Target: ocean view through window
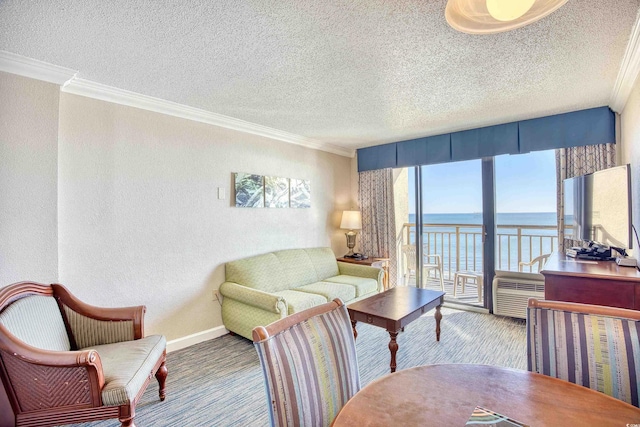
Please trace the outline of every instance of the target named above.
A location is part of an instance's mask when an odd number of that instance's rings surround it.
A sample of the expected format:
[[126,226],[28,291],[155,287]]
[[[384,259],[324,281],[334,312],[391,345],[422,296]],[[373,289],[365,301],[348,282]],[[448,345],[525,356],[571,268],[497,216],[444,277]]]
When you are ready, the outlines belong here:
[[[514,212],[510,213],[498,213],[496,218],[497,226],[497,234],[502,243],[498,245],[500,252],[496,258],[496,269],[518,271],[518,249],[517,241],[519,229],[521,238],[525,240],[520,246],[521,253],[520,260],[529,261],[539,255],[550,253],[557,248],[557,221],[556,212]],[[465,245],[461,246],[461,258],[465,259],[472,254],[475,246],[477,252],[481,242],[481,235],[482,213],[439,213],[435,214],[423,214],[423,222],[425,226],[425,233],[430,234],[430,238],[425,240],[425,244],[430,246],[430,253],[440,253],[443,258],[445,268],[456,260],[450,255],[456,253],[456,240],[443,240],[436,236],[441,233],[455,233],[455,227],[459,228],[459,232],[464,235],[471,234],[475,235],[473,240],[468,239]],[[481,271],[482,267],[482,260],[480,256],[476,256],[475,262],[463,262],[464,269]],[[410,213],[408,222],[412,225],[416,223],[415,213]],[[410,244],[415,244],[415,236],[410,233]],[[442,245],[443,251],[436,251]]]
[[[495,226],[495,243],[494,264],[496,270],[535,271],[521,265],[540,255],[548,254],[557,249],[556,179],[555,174],[555,154],[553,150],[525,154],[498,156],[494,158]],[[479,272],[483,270],[483,192],[480,160],[422,166],[422,196],[423,248],[424,254],[439,254],[442,260],[445,280],[452,281],[456,272],[469,270]],[[413,168],[407,168],[408,205],[404,215],[399,216],[405,220],[399,239],[405,244],[415,244],[416,211],[415,206],[415,173]]]

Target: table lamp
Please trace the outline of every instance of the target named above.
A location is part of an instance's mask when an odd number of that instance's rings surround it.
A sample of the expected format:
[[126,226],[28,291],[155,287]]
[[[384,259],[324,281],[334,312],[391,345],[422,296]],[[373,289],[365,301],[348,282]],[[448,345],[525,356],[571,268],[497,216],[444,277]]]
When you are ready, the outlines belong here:
[[343,211],[340,229],[348,229],[349,231],[345,233],[347,241],[347,246],[349,251],[346,257],[353,257],[354,255],[353,249],[356,245],[356,241],[357,231],[353,230],[360,230],[362,227],[361,215],[360,211]]

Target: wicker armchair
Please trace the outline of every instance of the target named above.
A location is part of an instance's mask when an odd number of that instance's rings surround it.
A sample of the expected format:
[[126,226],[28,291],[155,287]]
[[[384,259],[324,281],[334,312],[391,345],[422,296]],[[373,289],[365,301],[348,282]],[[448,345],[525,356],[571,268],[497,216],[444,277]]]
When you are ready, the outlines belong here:
[[160,400],[165,399],[166,361],[166,341],[162,335],[143,336],[144,306],[120,308],[101,308],[88,305],[78,300],[63,286],[58,284],[46,285],[29,282],[22,282],[0,288],[0,379],[3,385],[0,389],[0,425],[48,426],[118,417],[122,426],[134,426],[135,407],[154,374],[158,381]]

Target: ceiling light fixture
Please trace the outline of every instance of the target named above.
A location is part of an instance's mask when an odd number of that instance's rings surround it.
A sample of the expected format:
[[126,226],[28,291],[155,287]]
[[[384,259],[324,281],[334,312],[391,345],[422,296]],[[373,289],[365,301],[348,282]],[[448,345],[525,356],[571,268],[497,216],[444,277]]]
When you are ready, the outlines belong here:
[[448,0],[445,12],[445,17],[450,26],[459,31],[470,34],[492,34],[516,29],[532,23],[550,14],[565,4],[569,0]]

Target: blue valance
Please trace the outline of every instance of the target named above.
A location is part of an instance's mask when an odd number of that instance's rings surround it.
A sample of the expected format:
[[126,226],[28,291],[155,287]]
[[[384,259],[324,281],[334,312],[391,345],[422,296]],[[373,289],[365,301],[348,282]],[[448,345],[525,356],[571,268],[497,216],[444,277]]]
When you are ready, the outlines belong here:
[[608,143],[615,143],[615,114],[607,107],[601,107],[592,109],[578,111],[535,119],[521,121],[518,123],[520,136],[520,152],[524,153],[533,151]]
[[505,154],[518,153],[518,127],[517,123],[509,123],[507,124],[499,125],[475,129],[453,133],[451,134],[452,156],[451,161],[457,161],[468,160]]
[[[397,167],[396,147],[396,143],[390,143],[392,144],[387,144],[359,149],[357,150],[358,158],[359,172],[370,170],[374,170],[386,168],[393,168]],[[360,169],[360,162],[368,166],[366,169]]]
[[376,146],[358,149],[358,172],[385,168],[406,167],[475,159],[506,154],[516,154],[542,150],[608,143],[615,143],[615,115],[607,106],[510,123],[415,139]]
[[[450,161],[451,157],[451,135],[449,134],[435,136],[422,138],[396,143],[397,151],[397,162],[396,167],[402,167],[413,166],[418,162],[419,164],[442,163]],[[358,150],[358,162],[360,161],[359,152]]]

